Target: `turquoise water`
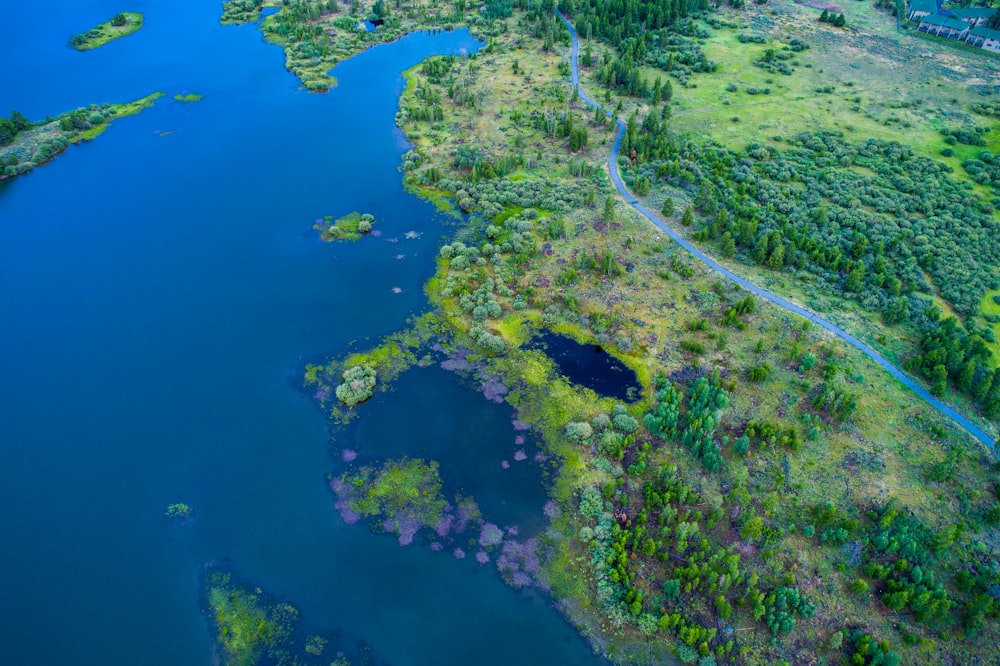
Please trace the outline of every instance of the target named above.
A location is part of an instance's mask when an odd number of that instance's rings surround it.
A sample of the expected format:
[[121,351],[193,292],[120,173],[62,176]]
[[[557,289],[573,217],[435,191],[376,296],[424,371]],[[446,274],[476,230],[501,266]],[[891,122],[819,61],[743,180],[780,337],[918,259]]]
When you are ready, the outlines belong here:
[[[394,664],[595,663],[588,648],[540,592],[508,589],[493,569],[415,544],[402,549],[392,537],[340,521],[324,475],[343,466],[332,454],[325,417],[299,389],[302,365],[390,332],[427,305],[420,287],[433,271],[433,253],[448,229],[432,207],[403,192],[397,166],[407,144],[393,123],[403,70],[431,54],[473,51],[477,45],[466,32],[418,35],[370,51],[334,70],[341,86],[326,95],[307,95],[283,68],[283,53],[262,41],[255,27],[218,26],[218,2],[132,3],[128,9],[146,12],[146,26],[136,34],[85,54],[66,48],[68,37],[110,17],[122,8],[105,0],[65,3],[41,18],[32,4],[1,0],[0,47],[13,66],[0,75],[0,112],[16,108],[36,120],[94,102],[129,101],[156,91],[202,93],[205,100],[188,105],[165,98],[138,116],[117,120],[105,135],[0,188],[0,520],[4,528],[0,560],[0,637],[4,664],[211,664],[211,640],[198,605],[198,575],[205,563],[229,560],[242,577],[300,608],[309,627],[369,641],[378,657]],[[542,528],[539,465],[530,461],[499,467],[515,451],[509,406],[493,404],[441,369],[416,370],[346,433],[364,456],[424,455],[440,457],[446,481],[472,493],[503,522]],[[316,218],[356,211],[375,213],[381,235],[341,246],[319,243],[311,226]],[[162,516],[168,503],[190,503],[195,516],[184,526]]]

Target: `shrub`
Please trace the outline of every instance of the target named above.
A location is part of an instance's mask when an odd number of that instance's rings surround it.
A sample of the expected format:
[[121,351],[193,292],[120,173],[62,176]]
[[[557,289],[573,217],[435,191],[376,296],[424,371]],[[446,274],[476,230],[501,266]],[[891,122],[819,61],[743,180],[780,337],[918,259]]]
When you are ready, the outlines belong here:
[[627,433],[635,432],[638,427],[638,423],[636,419],[626,414],[616,414],[612,422],[615,428],[620,431]]
[[590,424],[583,422],[571,422],[565,427],[565,436],[572,441],[579,443],[583,443],[591,439],[593,435],[593,429]]
[[344,382],[336,387],[336,397],[347,406],[352,408],[370,398],[373,394],[373,390],[376,384],[376,372],[371,366],[366,365],[362,366],[354,366],[345,370],[342,376]]
[[849,589],[850,592],[855,595],[859,595],[863,594],[867,592],[869,588],[868,583],[864,580],[859,578],[856,579],[850,584]]

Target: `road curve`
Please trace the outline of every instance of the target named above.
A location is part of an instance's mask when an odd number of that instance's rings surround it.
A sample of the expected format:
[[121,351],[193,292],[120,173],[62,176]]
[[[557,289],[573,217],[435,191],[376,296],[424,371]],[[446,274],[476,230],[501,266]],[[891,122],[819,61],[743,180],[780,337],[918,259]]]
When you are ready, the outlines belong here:
[[[995,440],[977,425],[951,407],[932,395],[922,386],[895,366],[870,346],[841,328],[810,311],[758,286],[753,284],[719,264],[683,237],[656,214],[637,201],[624,184],[618,169],[618,160],[620,145],[626,129],[625,123],[620,118],[617,122],[618,131],[610,154],[608,166],[611,179],[618,191],[630,205],[682,247],[709,267],[750,292],[804,318],[825,329],[866,355],[923,399],[943,415],[949,418],[981,442],[996,456]],[[572,82],[580,98],[589,105],[596,108],[601,106],[580,87],[578,63],[579,40],[575,28],[563,14],[556,12],[568,29],[572,38],[571,70]]]

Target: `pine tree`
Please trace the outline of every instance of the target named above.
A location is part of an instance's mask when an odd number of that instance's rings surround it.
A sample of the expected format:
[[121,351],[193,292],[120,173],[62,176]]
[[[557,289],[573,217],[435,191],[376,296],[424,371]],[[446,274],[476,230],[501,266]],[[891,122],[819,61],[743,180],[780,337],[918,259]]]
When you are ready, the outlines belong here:
[[672,217],[674,213],[674,202],[672,198],[668,196],[664,200],[661,212],[665,217]]
[[614,221],[616,212],[615,208],[615,204],[613,196],[608,196],[605,200],[602,213],[602,217],[606,222],[610,222]]
[[689,204],[686,208],[682,216],[682,220],[681,221],[684,226],[691,226],[694,221],[693,209]]

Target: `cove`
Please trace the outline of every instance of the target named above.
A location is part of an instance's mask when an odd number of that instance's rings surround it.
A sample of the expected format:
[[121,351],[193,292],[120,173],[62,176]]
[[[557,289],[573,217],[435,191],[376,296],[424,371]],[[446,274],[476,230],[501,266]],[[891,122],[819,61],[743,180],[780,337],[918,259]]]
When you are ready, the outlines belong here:
[[590,389],[596,393],[627,402],[635,401],[639,396],[640,386],[634,372],[623,363],[596,344],[581,344],[569,337],[542,330],[532,338],[529,348],[542,349],[556,364],[562,374],[572,382]]
[[[0,552],[5,662],[15,664],[210,664],[212,645],[198,603],[198,576],[205,562],[229,561],[244,579],[297,606],[309,627],[366,639],[379,657],[395,664],[491,663],[492,655],[529,664],[587,662],[590,651],[543,597],[509,589],[492,571],[447,560],[424,548],[400,548],[394,539],[341,523],[324,476],[332,467],[325,416],[298,390],[304,361],[343,351],[351,340],[377,339],[427,306],[421,287],[433,272],[436,247],[446,228],[433,207],[404,192],[397,168],[407,144],[393,124],[404,70],[432,54],[474,52],[478,44],[465,32],[418,34],[364,53],[333,70],[340,84],[327,95],[308,95],[284,69],[280,48],[263,43],[255,26],[218,26],[218,5],[192,0],[166,5],[140,0],[133,8],[146,14],[144,29],[88,54],[66,48],[68,36],[107,18],[106,2],[86,0],[38,21],[31,5],[7,6],[0,45],[21,64],[4,79],[3,102],[35,119],[101,101],[126,101],[163,89],[169,96],[139,116],[119,120],[103,136],[0,188],[0,385],[1,519],[5,546]],[[357,210],[376,214],[382,236],[349,245],[323,245],[312,228],[314,219]],[[173,524],[163,515],[167,505],[180,500],[194,508],[188,525]],[[420,382],[416,390],[441,398],[446,376]],[[172,102],[171,96],[189,90],[205,95],[195,104]]]

